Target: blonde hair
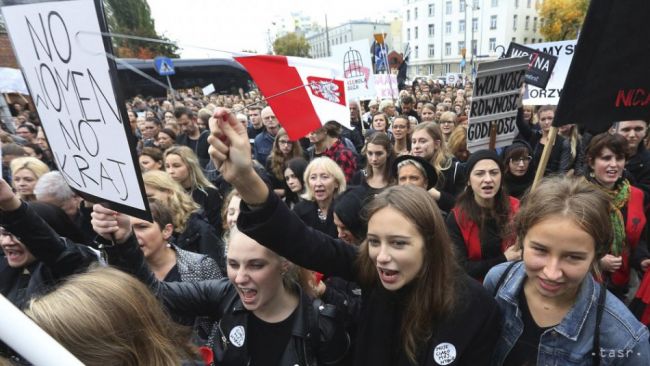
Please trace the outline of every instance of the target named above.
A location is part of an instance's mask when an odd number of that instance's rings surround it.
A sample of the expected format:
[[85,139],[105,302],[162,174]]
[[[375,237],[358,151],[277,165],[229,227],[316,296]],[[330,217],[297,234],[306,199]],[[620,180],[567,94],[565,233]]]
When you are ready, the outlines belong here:
[[10,164],[10,168],[12,176],[16,174],[19,170],[26,169],[31,171],[36,177],[38,179],[43,175],[50,171],[49,167],[43,162],[39,159],[34,157],[19,157],[12,160]]
[[192,149],[186,146],[180,146],[176,145],[168,148],[165,152],[164,156],[165,160],[171,154],[179,156],[183,163],[187,168],[191,184],[191,189],[198,189],[204,191],[208,188],[215,188],[213,184],[206,178],[200,166],[198,158]]
[[176,232],[181,232],[185,231],[187,223],[191,214],[200,210],[200,206],[194,201],[190,195],[186,193],[181,185],[175,181],[165,172],[157,170],[153,170],[143,174],[143,180],[145,185],[164,192],[169,193],[167,200],[163,202],[172,212],[173,224]]
[[183,360],[192,359],[196,356],[187,341],[187,332],[174,324],[162,308],[159,302],[146,286],[132,276],[113,268],[96,266],[85,273],[72,276],[62,285],[52,292],[40,298],[32,300],[25,312],[39,326],[86,365],[117,366],[135,366],[140,365],[163,366],[180,365]]
[[440,187],[444,186],[444,176],[441,171],[450,168],[453,162],[453,156],[449,151],[442,132],[439,126],[433,122],[425,122],[415,126],[413,134],[418,131],[423,130],[435,141],[439,141],[439,146],[435,148],[433,155],[429,161],[436,171],[438,176],[438,182],[436,186]]
[[303,177],[305,193],[301,196],[305,199],[313,201],[315,200],[314,193],[308,182],[308,178],[312,171],[317,168],[321,168],[334,177],[338,184],[338,188],[334,191],[334,197],[346,190],[346,182],[345,175],[341,168],[331,159],[327,157],[319,157],[311,161],[306,168]]

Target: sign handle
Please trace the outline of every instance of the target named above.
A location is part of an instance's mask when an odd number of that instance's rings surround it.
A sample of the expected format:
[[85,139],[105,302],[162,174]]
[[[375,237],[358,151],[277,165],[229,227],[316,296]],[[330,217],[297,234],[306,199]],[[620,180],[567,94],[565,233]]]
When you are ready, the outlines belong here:
[[496,149],[497,126],[493,121],[490,122],[489,142],[489,150],[495,151]]
[[558,128],[554,126],[551,126],[549,131],[548,140],[544,148],[536,174],[533,183],[531,187],[531,191],[535,189],[543,177],[544,173],[546,167],[553,148],[555,143],[558,130]]
[[166,75],[166,77],[168,84],[169,90],[170,90],[172,95],[175,96],[176,96],[176,93],[172,86],[169,75]]

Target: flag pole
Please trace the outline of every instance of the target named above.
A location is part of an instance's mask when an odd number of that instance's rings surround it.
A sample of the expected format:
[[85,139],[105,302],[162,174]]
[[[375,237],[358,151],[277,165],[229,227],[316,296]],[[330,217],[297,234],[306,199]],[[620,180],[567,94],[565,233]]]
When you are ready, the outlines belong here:
[[555,143],[558,130],[558,128],[554,126],[551,126],[549,132],[548,140],[545,146],[539,163],[533,183],[531,187],[531,191],[535,189],[538,185],[543,177],[549,158]]

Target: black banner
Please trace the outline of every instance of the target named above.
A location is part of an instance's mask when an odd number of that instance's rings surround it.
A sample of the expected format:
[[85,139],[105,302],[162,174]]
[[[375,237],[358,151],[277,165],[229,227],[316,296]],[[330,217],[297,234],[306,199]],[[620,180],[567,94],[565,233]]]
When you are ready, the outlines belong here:
[[554,68],[557,61],[557,57],[547,53],[531,48],[512,42],[511,42],[505,57],[527,57],[529,60],[528,70],[525,76],[525,82],[530,85],[545,89],[552,74]]

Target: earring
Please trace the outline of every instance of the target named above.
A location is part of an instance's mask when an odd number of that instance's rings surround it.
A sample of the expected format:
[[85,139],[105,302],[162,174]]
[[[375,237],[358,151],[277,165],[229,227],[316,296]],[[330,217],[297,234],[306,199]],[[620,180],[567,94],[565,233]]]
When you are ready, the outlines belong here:
[[166,247],[171,248],[172,246],[168,241],[166,244]]

